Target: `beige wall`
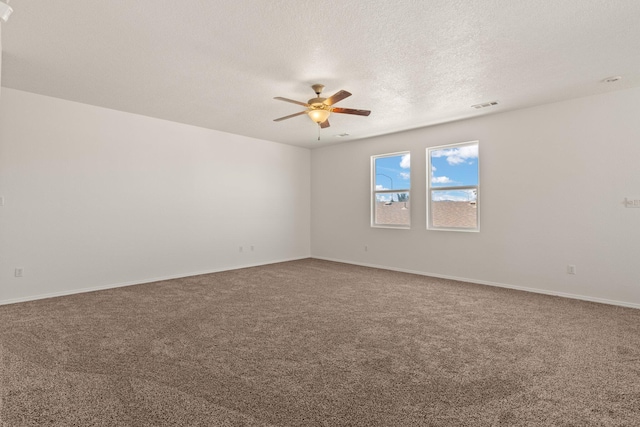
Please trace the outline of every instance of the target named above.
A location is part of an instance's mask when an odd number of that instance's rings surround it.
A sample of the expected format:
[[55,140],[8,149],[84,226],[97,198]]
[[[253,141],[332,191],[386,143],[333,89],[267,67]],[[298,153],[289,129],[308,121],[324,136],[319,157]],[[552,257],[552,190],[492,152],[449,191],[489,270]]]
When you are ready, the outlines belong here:
[[[640,238],[640,209],[623,208],[624,197],[640,198],[640,175],[636,167],[640,152],[640,89],[622,91],[369,139],[309,150],[223,133],[3,88],[0,104],[0,194],[6,201],[0,209],[0,303],[92,289],[311,256],[611,302],[640,307],[640,272],[636,267]],[[480,139],[481,232],[474,233],[425,230],[425,147]],[[370,155],[410,150],[412,155],[411,230],[370,228]],[[566,275],[567,264],[577,265],[577,275]],[[15,267],[25,268],[23,278],[14,278]]]
[[[625,208],[622,203],[625,197],[640,198],[640,89],[632,89],[457,122],[312,150],[312,215],[311,228],[312,256],[479,282],[640,306],[640,269],[636,266],[640,247],[640,209]],[[425,230],[426,147],[480,140],[480,233]],[[370,156],[406,150],[412,153],[411,230],[370,228]],[[577,275],[566,274],[568,264],[576,265]]]
[[0,26],[0,95],[1,97],[2,86],[1,88],[2,76],[2,33],[1,24]]
[[[4,197],[5,206],[0,207],[0,302],[16,301],[83,290],[267,263],[309,256],[310,150],[304,149],[3,88],[0,104],[0,196]],[[24,278],[13,277],[15,267],[24,268]]]

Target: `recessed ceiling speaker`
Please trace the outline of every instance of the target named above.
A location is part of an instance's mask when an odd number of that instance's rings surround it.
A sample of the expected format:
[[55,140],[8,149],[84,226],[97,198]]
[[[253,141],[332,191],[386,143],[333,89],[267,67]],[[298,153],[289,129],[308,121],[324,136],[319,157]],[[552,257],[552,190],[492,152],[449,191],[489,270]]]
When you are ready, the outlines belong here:
[[7,22],[9,18],[10,15],[12,14],[13,10],[7,3],[3,2],[0,1],[0,19],[2,19],[2,21]]

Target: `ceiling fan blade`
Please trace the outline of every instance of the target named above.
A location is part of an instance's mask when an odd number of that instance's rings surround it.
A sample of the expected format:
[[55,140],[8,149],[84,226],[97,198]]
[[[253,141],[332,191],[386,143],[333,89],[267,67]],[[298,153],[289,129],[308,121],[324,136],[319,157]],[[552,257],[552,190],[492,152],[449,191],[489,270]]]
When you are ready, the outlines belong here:
[[349,114],[365,116],[369,116],[371,112],[370,110],[353,109],[347,108],[334,108],[333,107],[332,112],[336,113]]
[[320,123],[320,127],[324,129],[325,128],[331,127],[330,126],[328,118],[327,120],[324,120],[326,121]]
[[323,103],[330,106],[352,95],[351,93],[344,90],[341,90],[325,100]]
[[273,120],[276,121],[280,121],[295,117],[304,114],[308,112],[306,111],[302,111],[300,112],[286,116],[275,119]]
[[286,98],[282,97],[274,97],[274,99],[292,103],[300,105],[307,107],[309,106],[309,104],[302,102]]

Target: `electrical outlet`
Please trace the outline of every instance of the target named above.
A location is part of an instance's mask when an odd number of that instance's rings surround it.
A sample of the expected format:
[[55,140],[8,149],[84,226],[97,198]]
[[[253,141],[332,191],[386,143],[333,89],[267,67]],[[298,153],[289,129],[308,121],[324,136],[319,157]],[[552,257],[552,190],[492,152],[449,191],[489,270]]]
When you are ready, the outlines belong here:
[[239,252],[243,252],[243,246],[239,246]]
[[253,252],[255,248],[254,249],[254,245],[251,245],[250,248],[251,251]]
[[576,266],[574,265],[567,265],[567,274],[574,275],[576,274]]
[[23,277],[23,268],[15,268],[15,269],[14,273],[15,277]]
[[368,247],[366,244],[364,247],[364,251],[367,252],[368,252]]

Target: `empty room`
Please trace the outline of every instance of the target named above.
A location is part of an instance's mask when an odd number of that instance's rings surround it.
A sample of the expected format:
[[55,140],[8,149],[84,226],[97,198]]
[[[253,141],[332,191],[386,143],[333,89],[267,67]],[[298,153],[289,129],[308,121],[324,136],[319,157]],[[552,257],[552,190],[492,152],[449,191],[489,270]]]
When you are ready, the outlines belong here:
[[429,1],[141,1],[0,0],[0,426],[640,426],[640,3],[636,0]]

